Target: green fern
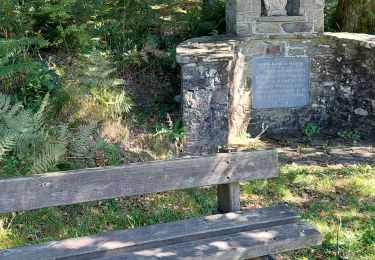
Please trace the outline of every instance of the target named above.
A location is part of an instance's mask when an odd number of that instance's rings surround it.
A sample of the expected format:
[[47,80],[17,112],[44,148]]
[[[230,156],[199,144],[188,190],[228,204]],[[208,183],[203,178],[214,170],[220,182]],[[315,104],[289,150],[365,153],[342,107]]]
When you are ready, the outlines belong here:
[[0,66],[0,79],[8,79],[19,73],[26,73],[31,71],[39,67],[40,65],[40,63],[32,61],[28,62],[20,62],[16,64],[12,64],[3,66]]
[[18,54],[26,52],[30,49],[34,47],[41,47],[46,46],[48,42],[42,39],[43,38],[29,37],[23,37],[25,38],[13,39],[7,39],[9,40],[0,39],[0,65],[3,65],[11,61],[16,58]]
[[44,40],[39,38],[19,38],[21,39],[0,40],[0,79],[8,79],[17,74],[20,73],[30,72],[40,66],[40,63],[36,61],[28,59],[28,54],[29,50],[35,47],[39,48],[46,45],[48,43]]
[[47,109],[50,101],[50,95],[48,92],[43,99],[40,106],[39,110],[35,113],[33,118],[34,122],[34,127],[35,125],[36,130],[41,128],[45,123],[46,117],[48,113]]
[[30,122],[28,119],[28,113],[22,109],[22,103],[17,103],[12,105],[11,99],[10,97],[0,93],[0,160],[2,160],[5,155],[16,147],[18,139],[22,133],[26,132],[29,126]]
[[94,137],[97,124],[93,123],[78,128],[79,131],[75,130],[69,132],[66,126],[53,125],[48,121],[49,101],[49,95],[45,96],[38,111],[35,114],[28,110],[24,110],[21,103],[13,102],[11,97],[0,93],[0,167],[1,162],[12,157],[16,162],[16,167],[9,170],[11,175],[17,172],[21,174],[36,173],[42,173],[55,170],[60,166],[70,169],[78,167],[81,168],[95,165],[95,158],[98,145]]
[[92,137],[93,133],[93,132],[97,127],[97,122],[96,124],[95,122],[88,125],[81,127],[79,134],[73,137],[72,142],[70,143],[69,150],[69,155],[75,159],[82,159],[93,158],[95,154],[95,147],[96,145]]
[[50,144],[47,144],[45,148],[43,149],[41,153],[34,158],[32,166],[30,172],[35,174],[40,173],[49,172],[47,171],[55,170],[57,165],[60,163],[67,151],[68,140],[67,127],[61,127],[55,137],[57,140]]
[[46,128],[46,113],[49,102],[49,95],[46,95],[39,110],[34,114],[28,110],[24,110],[22,104],[12,102],[11,97],[0,93],[0,160],[5,158],[8,153],[13,153],[24,165],[30,165],[29,172],[34,173],[40,173],[55,169],[56,165],[62,160],[66,152],[68,141],[67,127],[59,127],[58,132],[52,127]]
[[10,151],[15,147],[17,139],[17,134],[15,133],[6,133],[8,134],[4,134],[4,136],[0,136],[0,161],[6,153]]

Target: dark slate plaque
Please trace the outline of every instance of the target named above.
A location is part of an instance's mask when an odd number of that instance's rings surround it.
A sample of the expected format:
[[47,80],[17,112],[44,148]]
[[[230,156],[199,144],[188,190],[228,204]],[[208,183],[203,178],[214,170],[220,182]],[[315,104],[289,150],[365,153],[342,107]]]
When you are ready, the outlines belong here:
[[308,57],[284,57],[280,58],[254,58],[252,63],[253,73],[252,100],[253,108],[257,109],[274,108],[285,108],[300,107],[309,105],[310,65],[310,61]]

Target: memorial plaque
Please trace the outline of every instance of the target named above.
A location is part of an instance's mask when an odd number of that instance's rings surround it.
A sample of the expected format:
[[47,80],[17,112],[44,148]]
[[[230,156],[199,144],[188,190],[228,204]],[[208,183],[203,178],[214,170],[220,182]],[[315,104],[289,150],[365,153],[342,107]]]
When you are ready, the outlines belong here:
[[285,108],[300,107],[309,105],[310,65],[310,61],[308,57],[284,57],[280,58],[254,58],[252,64],[253,71],[252,100],[253,108],[257,109],[274,108]]

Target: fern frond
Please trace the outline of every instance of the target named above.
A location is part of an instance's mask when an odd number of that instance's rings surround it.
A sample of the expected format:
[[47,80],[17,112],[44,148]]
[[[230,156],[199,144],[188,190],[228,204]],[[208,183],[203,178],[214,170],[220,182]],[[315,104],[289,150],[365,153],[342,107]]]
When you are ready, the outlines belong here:
[[94,143],[92,137],[93,131],[97,128],[97,124],[98,123],[94,122],[81,128],[79,134],[73,138],[71,142],[71,146],[69,147],[70,155],[73,157],[79,158],[92,157],[94,156],[95,148],[95,141]]
[[15,153],[18,154],[31,154],[33,150],[35,150],[43,146],[43,143],[45,139],[43,135],[39,132],[35,132],[27,131],[28,132],[21,133],[18,137],[17,143],[15,147]]
[[5,132],[4,136],[0,136],[0,160],[2,160],[4,155],[8,152],[12,150],[13,150],[16,145],[17,137],[17,133],[8,133],[10,132],[6,133]]
[[10,116],[15,116],[18,112],[19,114],[20,110],[24,107],[23,106],[21,102],[17,102],[19,103],[14,104],[8,112],[7,115]]
[[11,52],[13,53],[29,48],[33,46],[42,47],[47,45],[48,43],[47,41],[41,38],[35,37],[23,37],[25,38],[13,39],[6,39],[8,40],[1,39],[0,42],[0,57],[4,57],[7,54]]
[[[27,125],[31,123],[30,118],[30,112],[26,111],[22,109],[23,107],[21,103],[11,104],[11,97],[0,93],[0,121],[3,128],[1,129],[10,129],[13,133],[19,132],[23,132],[27,129]],[[3,133],[1,130],[0,135]]]
[[113,111],[118,114],[127,113],[130,111],[133,105],[131,99],[126,94],[124,91],[121,91],[117,96],[116,94]]
[[47,146],[33,161],[31,169],[31,173],[42,173],[47,172],[54,169],[59,162],[61,161],[65,154],[67,149],[68,140],[67,135],[67,127],[61,127],[57,137],[56,142],[47,145]]
[[50,99],[50,95],[48,92],[43,99],[43,100],[37,113],[35,113],[34,118],[34,122],[36,129],[36,130],[43,126],[45,122],[46,116],[47,108],[49,104]]
[[33,70],[37,68],[41,64],[38,62],[31,61],[29,62],[19,62],[19,63],[2,66],[0,66],[0,79],[6,79],[11,77],[18,73],[23,72],[28,72]]
[[16,115],[12,115],[9,113],[1,115],[1,120],[5,127],[6,127],[14,132],[22,133],[31,130],[31,123],[30,112],[28,111],[18,111],[20,112]]
[[6,114],[6,113],[10,108],[11,99],[10,96],[5,95],[1,93],[0,94],[0,115]]

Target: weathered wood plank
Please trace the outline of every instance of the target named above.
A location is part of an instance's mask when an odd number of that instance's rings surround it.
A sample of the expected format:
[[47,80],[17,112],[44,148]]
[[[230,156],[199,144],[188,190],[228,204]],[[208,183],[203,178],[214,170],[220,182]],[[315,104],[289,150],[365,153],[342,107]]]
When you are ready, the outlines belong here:
[[278,253],[312,246],[321,244],[322,239],[321,234],[307,223],[297,223],[256,230],[242,232],[230,234],[223,236],[199,240],[167,246],[132,252],[100,258],[102,260],[137,260],[168,259],[201,260],[208,259],[232,260],[253,258],[273,253]]
[[235,233],[239,232],[292,223],[298,223],[300,219],[298,214],[292,209],[284,205],[279,205],[271,207],[243,212],[220,214],[188,220],[149,226],[122,231],[110,232],[98,235],[71,239],[18,248],[14,248],[0,251],[0,259],[6,259],[10,260],[19,259],[35,260],[44,259],[58,259],[62,258],[77,259],[91,259],[133,251],[150,249],[151,248],[192,241]]
[[174,190],[194,187],[230,183],[238,181],[276,177],[278,173],[278,158],[276,150],[265,150],[239,153],[219,154],[208,156],[179,159],[126,165],[117,167],[98,168],[66,172],[61,172],[13,178],[0,178],[0,212],[6,212],[26,210],[98,200]]

